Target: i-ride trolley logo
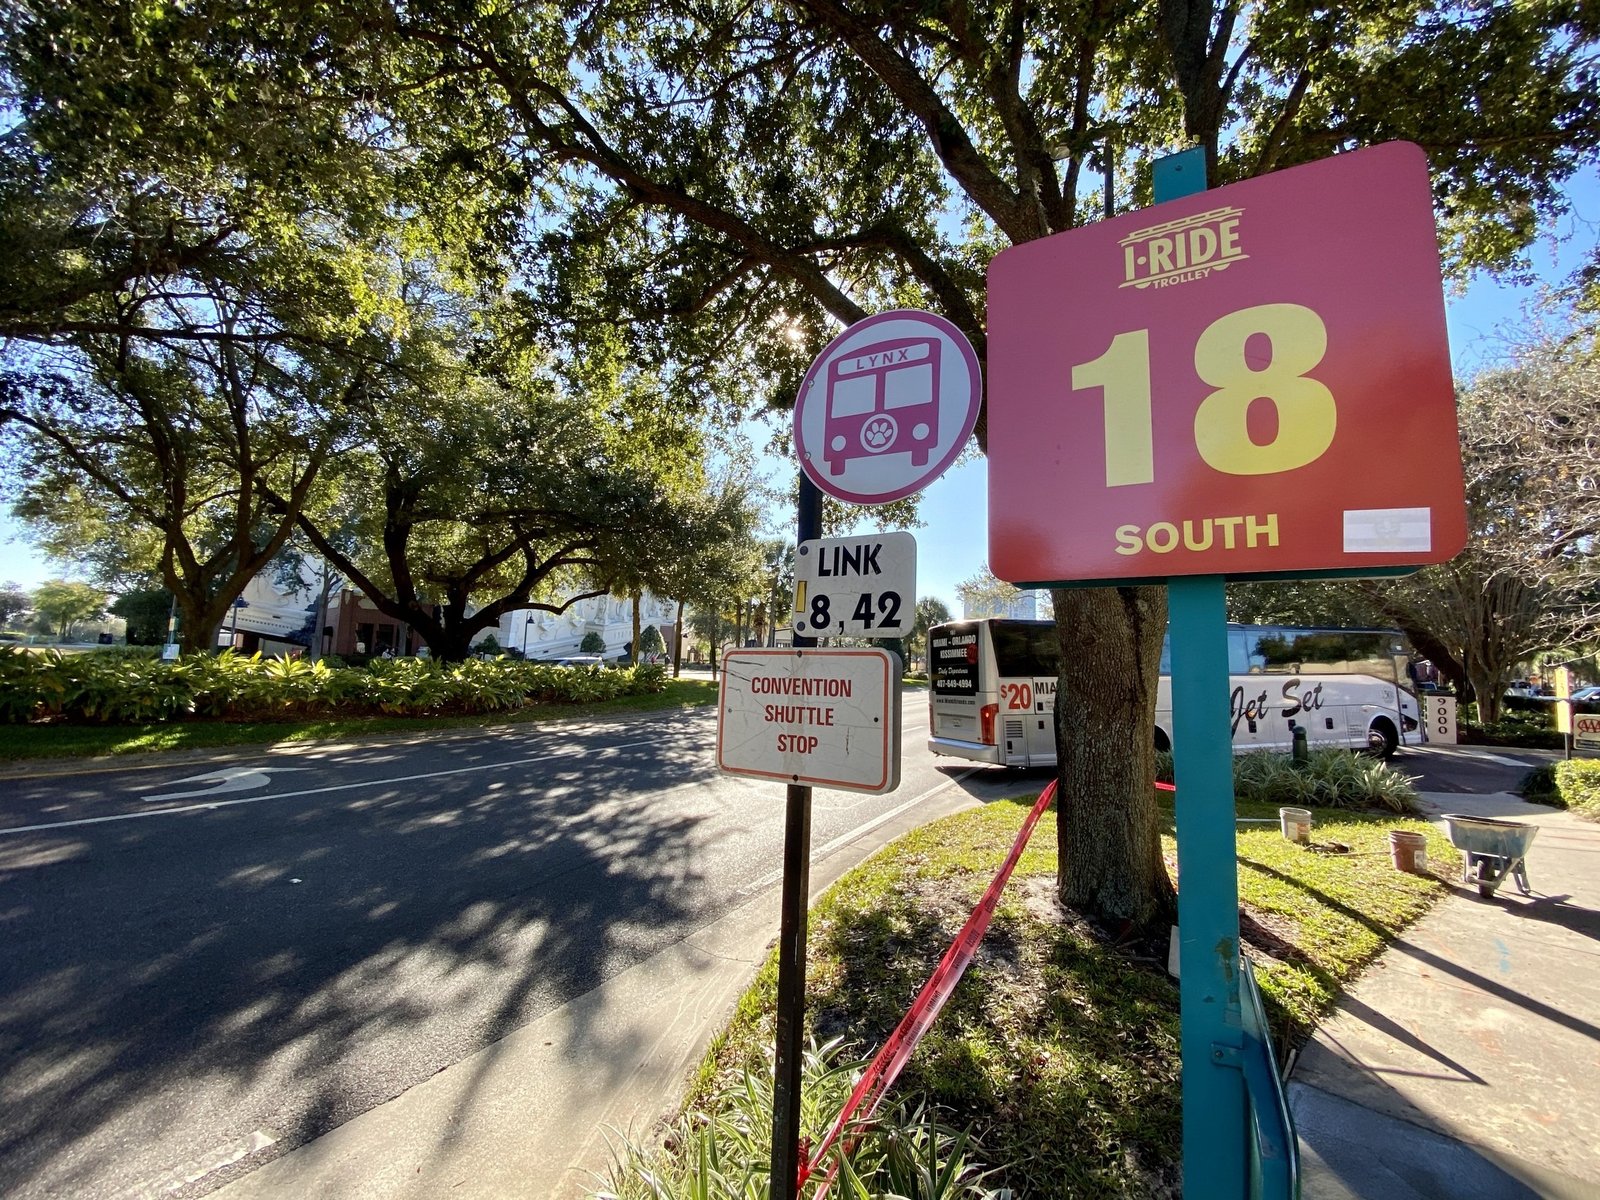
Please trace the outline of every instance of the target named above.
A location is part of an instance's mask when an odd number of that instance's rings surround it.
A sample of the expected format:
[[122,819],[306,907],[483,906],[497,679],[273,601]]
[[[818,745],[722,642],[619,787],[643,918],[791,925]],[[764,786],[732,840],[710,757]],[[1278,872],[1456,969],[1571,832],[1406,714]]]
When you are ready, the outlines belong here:
[[798,394],[795,412],[795,444],[802,467],[818,488],[844,501],[860,504],[882,504],[915,493],[939,476],[959,454],[975,424],[983,388],[976,357],[965,337],[949,321],[929,313],[901,310],[866,318],[835,338],[811,366]]
[[1244,209],[1224,206],[1206,212],[1136,230],[1119,241],[1123,251],[1124,278],[1120,286],[1139,289],[1160,288],[1201,279],[1249,257],[1241,248],[1239,225]]

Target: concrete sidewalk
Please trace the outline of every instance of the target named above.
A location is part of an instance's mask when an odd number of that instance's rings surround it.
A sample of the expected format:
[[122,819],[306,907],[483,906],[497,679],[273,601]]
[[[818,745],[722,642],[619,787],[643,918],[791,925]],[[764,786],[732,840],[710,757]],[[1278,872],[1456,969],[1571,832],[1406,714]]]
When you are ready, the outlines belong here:
[[1466,1200],[1600,1197],[1600,825],[1504,794],[1428,793],[1423,798],[1430,815],[1454,812],[1531,822],[1541,828],[1526,860],[1534,897],[1522,897],[1511,882],[1487,901],[1452,874],[1453,893],[1394,943],[1350,991],[1300,1055],[1288,1089],[1301,1140],[1305,1200]]

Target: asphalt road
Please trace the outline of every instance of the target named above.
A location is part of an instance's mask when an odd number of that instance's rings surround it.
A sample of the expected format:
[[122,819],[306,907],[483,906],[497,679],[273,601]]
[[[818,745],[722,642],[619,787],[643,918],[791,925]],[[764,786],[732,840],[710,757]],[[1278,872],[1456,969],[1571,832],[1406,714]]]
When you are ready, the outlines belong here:
[[1390,761],[1390,766],[1414,779],[1414,787],[1424,792],[1489,794],[1495,792],[1514,792],[1531,769],[1561,757],[1557,752],[1480,746],[1442,746],[1403,747]]
[[[368,1110],[699,929],[780,880],[784,791],[778,785],[723,776],[714,769],[714,713],[707,710],[394,744],[339,746],[0,779],[0,1195],[13,1199],[200,1195]],[[887,797],[817,790],[813,818],[814,855],[951,787],[985,798],[1025,791],[1030,781],[935,760],[925,751],[926,694],[907,693],[902,786]]]

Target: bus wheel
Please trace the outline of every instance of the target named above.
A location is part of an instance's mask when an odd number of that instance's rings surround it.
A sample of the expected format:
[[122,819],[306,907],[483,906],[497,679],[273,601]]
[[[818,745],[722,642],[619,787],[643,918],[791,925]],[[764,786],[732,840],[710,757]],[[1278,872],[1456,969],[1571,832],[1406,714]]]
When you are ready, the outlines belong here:
[[1368,745],[1370,752],[1382,759],[1387,759],[1393,755],[1399,744],[1398,734],[1393,723],[1385,718],[1379,718],[1370,725],[1368,735]]

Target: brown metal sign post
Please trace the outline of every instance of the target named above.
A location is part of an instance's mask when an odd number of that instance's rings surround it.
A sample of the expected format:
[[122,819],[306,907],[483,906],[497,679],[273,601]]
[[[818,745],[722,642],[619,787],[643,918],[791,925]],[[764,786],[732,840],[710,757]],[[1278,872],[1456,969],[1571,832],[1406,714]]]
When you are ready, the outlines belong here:
[[[771,1200],[796,1200],[800,1163],[799,1139],[803,1034],[812,787],[790,784],[787,791],[779,952],[770,1191]],[[822,492],[802,471],[797,511],[797,544],[821,536]],[[796,634],[793,645],[798,648],[815,646],[816,639]]]

